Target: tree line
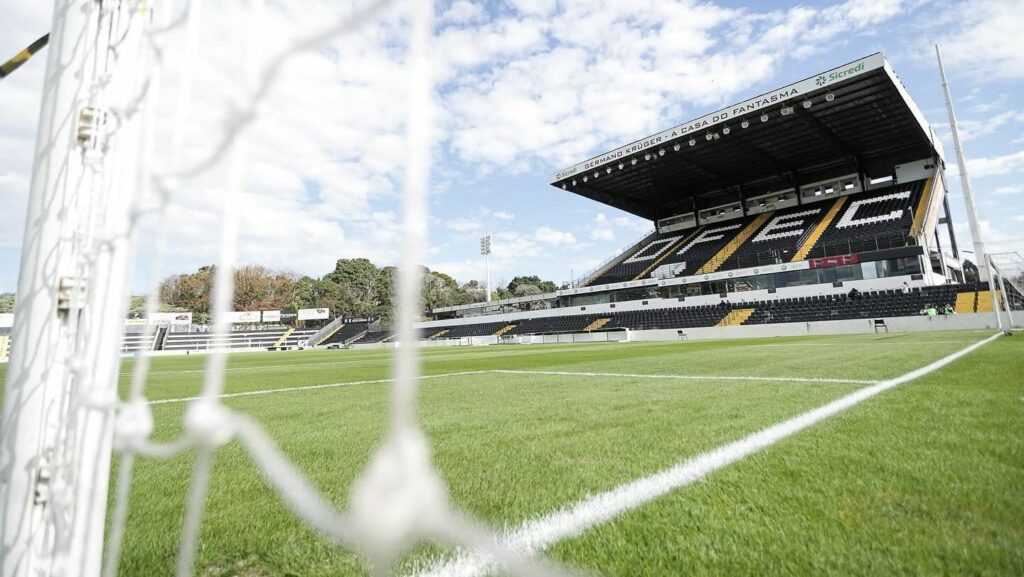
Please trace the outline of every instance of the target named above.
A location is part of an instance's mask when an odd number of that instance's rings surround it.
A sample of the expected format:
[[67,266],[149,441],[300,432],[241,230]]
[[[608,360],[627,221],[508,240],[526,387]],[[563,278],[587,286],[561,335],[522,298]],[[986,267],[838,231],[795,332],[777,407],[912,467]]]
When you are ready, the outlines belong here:
[[[338,259],[333,270],[319,279],[258,265],[247,265],[236,268],[233,309],[237,311],[282,310],[323,307],[330,308],[333,316],[358,317],[379,317],[387,324],[391,319],[397,270],[394,266],[379,267],[366,258]],[[192,312],[196,323],[209,322],[215,266],[202,266],[195,272],[167,276],[160,285],[161,310],[165,312]],[[473,280],[461,285],[450,275],[423,267],[421,298],[423,310],[485,301],[485,289],[482,282]],[[493,297],[498,299],[552,292],[557,288],[554,282],[542,280],[537,276],[517,276],[510,282],[493,290]],[[139,314],[144,310],[144,299],[137,297],[132,302],[132,313]]]

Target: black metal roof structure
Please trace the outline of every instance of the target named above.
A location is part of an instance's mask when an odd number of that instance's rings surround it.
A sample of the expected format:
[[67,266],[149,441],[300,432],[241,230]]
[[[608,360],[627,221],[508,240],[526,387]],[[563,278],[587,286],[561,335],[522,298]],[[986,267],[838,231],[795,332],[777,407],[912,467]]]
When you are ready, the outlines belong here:
[[655,220],[855,173],[874,178],[893,174],[896,164],[932,158],[943,164],[941,144],[883,55],[877,53],[645,138],[554,174],[551,185],[645,218]]

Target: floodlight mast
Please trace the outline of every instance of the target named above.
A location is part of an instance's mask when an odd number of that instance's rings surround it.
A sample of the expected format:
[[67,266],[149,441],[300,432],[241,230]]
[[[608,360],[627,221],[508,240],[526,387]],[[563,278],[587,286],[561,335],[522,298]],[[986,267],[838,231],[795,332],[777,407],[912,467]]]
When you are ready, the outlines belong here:
[[961,183],[974,250],[978,268],[979,280],[983,282],[990,280],[989,270],[984,247],[981,237],[973,195],[967,171],[963,150],[959,136],[957,123],[939,46],[937,43],[935,48],[952,136],[958,164]]
[[485,298],[486,302],[491,302],[491,287],[489,265],[489,256],[491,253],[491,234],[487,234],[480,238],[480,251],[485,260]]

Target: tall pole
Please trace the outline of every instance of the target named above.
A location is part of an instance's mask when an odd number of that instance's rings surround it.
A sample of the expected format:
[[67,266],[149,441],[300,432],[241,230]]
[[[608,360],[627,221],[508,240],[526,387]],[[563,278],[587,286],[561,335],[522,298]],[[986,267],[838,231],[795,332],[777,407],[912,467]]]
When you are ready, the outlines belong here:
[[489,266],[489,256],[491,253],[491,234],[487,234],[480,239],[480,247],[481,253],[484,257],[485,261],[485,298],[486,302],[491,302],[491,286]]
[[979,280],[983,282],[990,280],[989,269],[985,256],[985,251],[980,232],[975,205],[961,142],[959,136],[957,122],[939,47],[936,43],[935,48],[950,126],[959,168],[960,177],[967,215],[979,273]]

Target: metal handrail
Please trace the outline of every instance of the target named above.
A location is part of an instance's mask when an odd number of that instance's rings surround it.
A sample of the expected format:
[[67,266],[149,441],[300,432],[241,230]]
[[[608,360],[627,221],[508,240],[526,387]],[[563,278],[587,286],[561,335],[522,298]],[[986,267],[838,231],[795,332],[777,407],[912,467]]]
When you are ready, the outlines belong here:
[[593,268],[588,272],[580,277],[580,279],[575,286],[582,286],[591,281],[603,271],[603,269],[616,260],[623,257],[632,249],[651,236],[657,234],[657,228],[646,233],[621,249],[600,264]]

